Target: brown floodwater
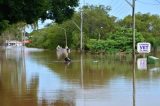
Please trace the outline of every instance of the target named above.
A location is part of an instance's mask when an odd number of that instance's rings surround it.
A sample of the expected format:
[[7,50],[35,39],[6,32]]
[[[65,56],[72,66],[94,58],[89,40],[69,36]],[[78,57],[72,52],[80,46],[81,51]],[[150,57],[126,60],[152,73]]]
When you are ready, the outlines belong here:
[[[18,47],[17,49],[0,50],[0,106],[160,106],[160,64],[157,62],[153,64],[149,65],[146,64],[146,58],[138,58],[133,66],[132,56],[128,55],[127,56],[110,54],[106,55],[92,55],[88,53],[81,55],[77,52],[73,52],[68,56],[72,59],[70,63],[64,63],[64,57],[60,57],[58,58],[55,51],[48,51],[39,49],[29,48],[25,48],[24,51]],[[160,52],[153,55],[160,58]]]

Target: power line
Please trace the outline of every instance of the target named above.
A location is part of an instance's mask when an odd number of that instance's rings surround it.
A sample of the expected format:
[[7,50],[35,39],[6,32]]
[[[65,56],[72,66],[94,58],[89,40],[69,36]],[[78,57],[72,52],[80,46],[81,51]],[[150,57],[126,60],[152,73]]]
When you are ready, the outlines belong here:
[[[147,1],[143,0],[136,0],[137,2],[138,7],[136,8],[140,8],[137,10],[142,11],[142,13],[146,12],[144,13],[148,12],[147,13],[155,14],[159,14],[160,2],[160,0],[149,0],[151,1],[147,0],[149,1],[145,0]],[[143,9],[141,8],[144,7]],[[158,2],[159,2],[159,3],[158,4]]]
[[139,0],[136,1],[142,4],[149,5],[160,5],[160,1],[156,0],[154,1],[159,2],[158,4],[156,3],[146,2]]
[[158,0],[154,0],[159,3],[160,6],[160,1]]
[[[130,14],[130,12],[129,12],[131,9],[128,9],[125,4],[125,3],[121,1],[117,1],[117,0],[112,0],[113,1],[111,5],[113,6],[111,7],[112,8],[110,12],[110,14],[111,14],[117,17],[118,16],[119,18],[123,18],[124,17],[124,13],[126,14],[127,13]],[[119,17],[120,16],[120,17]]]

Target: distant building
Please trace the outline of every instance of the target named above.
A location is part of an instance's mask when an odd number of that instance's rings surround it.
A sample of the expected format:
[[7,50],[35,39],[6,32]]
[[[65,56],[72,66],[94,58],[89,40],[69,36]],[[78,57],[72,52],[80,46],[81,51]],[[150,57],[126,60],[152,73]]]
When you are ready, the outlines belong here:
[[6,40],[5,42],[5,46],[22,46],[23,45],[22,42],[14,40]]

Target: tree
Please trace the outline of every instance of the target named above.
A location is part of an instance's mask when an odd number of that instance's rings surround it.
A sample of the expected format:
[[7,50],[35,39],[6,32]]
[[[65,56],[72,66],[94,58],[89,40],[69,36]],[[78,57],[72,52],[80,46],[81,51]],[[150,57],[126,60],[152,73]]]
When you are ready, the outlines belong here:
[[84,6],[83,9],[84,17],[83,15],[84,19],[84,29],[85,33],[89,36],[87,37],[94,38],[98,38],[99,34],[103,35],[100,37],[105,38],[106,33],[112,32],[115,28],[115,23],[116,17],[113,17],[109,15],[109,11],[112,9],[108,6],[106,7],[103,5],[96,6],[90,5],[92,6]]
[[[31,34],[32,36],[32,40],[34,39],[33,45],[30,45],[35,47],[37,46],[44,45],[42,44],[46,41],[48,45],[48,49],[49,47],[51,49],[56,47],[57,45],[58,44],[64,47],[65,43],[64,35],[64,31],[61,29],[64,28],[66,29],[68,44],[68,46],[73,48],[75,49],[79,49],[80,45],[80,29],[76,27],[80,27],[80,20],[81,22],[80,15],[80,11],[76,12],[75,11],[74,17],[73,15],[72,20],[68,20],[59,25],[55,24],[48,26],[47,30],[40,30],[39,29],[40,33],[38,31]],[[83,7],[84,15],[83,13],[84,20],[83,29],[83,37],[84,47],[86,47],[86,44],[88,39],[94,38],[98,39],[98,35],[100,34],[102,35],[101,38],[102,39],[106,38],[107,34],[115,30],[115,22],[116,18],[111,16],[110,17],[108,13],[110,10],[110,8],[102,5],[98,6],[85,6]],[[44,35],[48,37],[40,37],[40,36],[44,36]],[[47,38],[51,40],[43,40]],[[38,42],[39,42],[37,45],[35,44]],[[37,38],[38,36],[41,38]],[[47,32],[44,34],[42,33]],[[42,43],[41,41],[42,41],[44,42]],[[45,48],[47,48],[46,45]],[[42,39],[40,40],[38,39]],[[41,46],[43,47],[45,46]],[[88,48],[84,48],[86,49]],[[60,28],[57,28],[58,27]],[[101,28],[102,27],[104,28]],[[52,30],[49,30],[50,29]],[[50,36],[51,35],[53,36]],[[51,45],[53,46],[50,46]]]
[[[123,52],[121,51],[126,52],[131,52],[132,50],[132,30],[133,29],[129,28],[118,27],[114,33],[110,33],[107,38],[106,40],[102,40],[90,39],[87,44],[88,47],[91,51],[96,52],[100,51],[103,52]],[[144,39],[141,33],[140,33],[136,31],[136,43],[141,42],[139,41],[144,41]]]
[[[142,33],[142,34],[145,39],[145,41],[150,42],[152,45],[152,47],[156,48],[159,44],[160,31],[159,28],[160,30],[160,16],[158,15],[153,15],[148,13],[144,14],[140,13],[137,13],[136,16],[136,29],[137,31]],[[129,28],[131,28],[132,24],[132,18],[129,14],[129,16],[126,16],[123,20],[119,21],[119,24],[122,26]]]
[[75,8],[78,4],[78,0],[0,0],[0,32],[2,32],[6,27],[5,28],[4,23],[7,24],[11,24],[16,23],[20,21],[22,22],[26,22],[27,24],[31,24],[35,22],[40,19],[43,21],[46,19],[50,19],[55,21],[56,22],[60,23],[65,20],[71,17],[74,12],[74,6]]
[[26,23],[21,22],[17,22],[19,23],[13,24],[8,26],[6,30],[2,32],[2,36],[0,38],[0,44],[3,44],[5,40],[20,40],[18,41],[22,40],[24,32],[24,29],[26,25]]

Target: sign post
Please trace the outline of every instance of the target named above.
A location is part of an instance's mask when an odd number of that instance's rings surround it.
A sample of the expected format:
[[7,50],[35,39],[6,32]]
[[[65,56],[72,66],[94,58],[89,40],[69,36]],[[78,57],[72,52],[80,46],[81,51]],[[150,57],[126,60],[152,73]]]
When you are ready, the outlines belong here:
[[151,44],[146,42],[139,42],[141,43],[137,43],[137,52],[140,53],[150,53],[151,51]]

